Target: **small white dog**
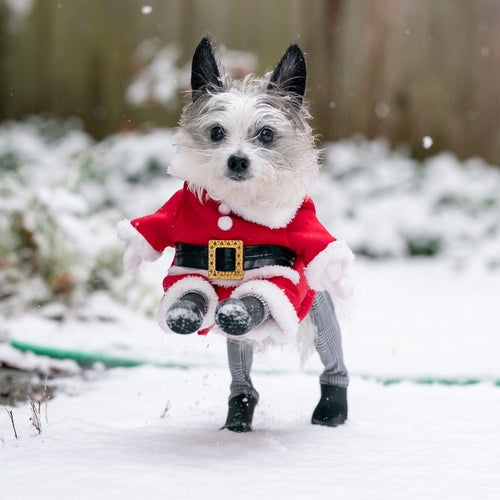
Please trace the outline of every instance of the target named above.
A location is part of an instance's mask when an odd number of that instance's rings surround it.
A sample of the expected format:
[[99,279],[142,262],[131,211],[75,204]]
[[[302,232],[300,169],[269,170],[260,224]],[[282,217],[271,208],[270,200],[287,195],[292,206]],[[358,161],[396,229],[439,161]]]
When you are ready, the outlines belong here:
[[[290,46],[270,76],[262,79],[250,76],[240,81],[221,74],[209,40],[204,37],[195,51],[192,64],[192,100],[183,110],[177,134],[177,153],[168,173],[185,180],[184,186],[155,213],[119,224],[118,236],[126,243],[124,261],[126,269],[134,269],[143,260],[152,261],[159,257],[166,247],[175,247],[175,258],[163,282],[165,293],[158,311],[158,321],[163,330],[180,334],[204,333],[213,328],[244,348],[255,344],[284,343],[296,337],[300,323],[309,312],[318,292],[326,291],[337,298],[350,294],[349,282],[345,278],[345,271],[353,259],[353,254],[345,244],[335,239],[318,221],[312,200],[307,196],[309,184],[318,172],[318,155],[309,123],[309,111],[303,100],[306,82],[306,68],[303,54],[297,45]],[[249,430],[256,397],[244,406],[248,411],[243,411],[241,400],[233,409],[233,418],[249,425],[225,425],[232,430]],[[342,421],[333,424],[327,419],[320,423],[337,426],[347,417],[347,402]],[[247,401],[252,391],[241,392]]]

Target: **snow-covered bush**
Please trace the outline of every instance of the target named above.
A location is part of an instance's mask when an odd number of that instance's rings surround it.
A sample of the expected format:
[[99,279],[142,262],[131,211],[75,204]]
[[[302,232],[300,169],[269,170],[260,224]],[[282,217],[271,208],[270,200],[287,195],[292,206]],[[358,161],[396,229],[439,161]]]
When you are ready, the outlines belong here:
[[[137,108],[159,105],[166,109],[174,109],[182,102],[179,98],[182,92],[190,90],[191,62],[180,65],[179,60],[180,50],[176,43],[161,46],[158,39],[153,38],[146,40],[139,45],[132,56],[134,66],[137,68],[135,74],[127,86],[125,96],[128,103]],[[244,51],[230,50],[222,45],[219,49],[225,72],[237,78],[241,78],[257,70],[258,59],[255,53]]]
[[[166,176],[163,171],[171,153],[171,132],[158,130],[145,135],[127,134],[112,137],[101,143],[95,143],[73,123],[60,124],[34,117],[25,123],[5,123],[0,131],[0,308],[7,312],[28,306],[39,306],[55,300],[71,305],[84,299],[87,294],[104,289],[120,293],[122,276],[121,261],[122,248],[115,235],[116,223],[123,217],[144,209],[154,209],[155,197],[152,193]],[[133,190],[135,199],[142,199],[142,207],[127,207]]]
[[373,257],[404,257],[442,255],[461,260],[479,257],[491,266],[500,266],[500,169],[492,167],[477,158],[461,163],[450,153],[442,153],[421,163],[400,152],[391,151],[384,141],[369,142],[357,139],[330,144],[325,147],[323,171],[314,193],[322,217],[334,234],[341,234],[357,253]]
[[140,69],[127,87],[126,94],[127,102],[136,107],[146,106],[152,103],[156,103],[168,108],[178,103],[179,91],[189,88],[189,79],[190,73],[188,68],[180,68],[177,63],[180,51],[176,45],[169,45],[165,47],[159,47],[156,39],[148,39],[138,47],[133,55],[134,62]]

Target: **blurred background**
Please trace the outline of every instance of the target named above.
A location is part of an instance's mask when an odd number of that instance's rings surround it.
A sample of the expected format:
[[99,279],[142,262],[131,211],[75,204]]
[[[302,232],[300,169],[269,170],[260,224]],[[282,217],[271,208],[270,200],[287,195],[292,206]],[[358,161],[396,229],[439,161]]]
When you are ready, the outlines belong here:
[[229,64],[236,73],[254,71],[261,73],[272,68],[290,42],[298,42],[307,54],[309,74],[308,98],[312,103],[315,129],[324,141],[335,141],[360,133],[369,138],[386,137],[393,146],[408,145],[413,156],[421,158],[442,150],[452,150],[460,159],[479,155],[491,163],[500,164],[500,1],[494,0],[95,0],[0,0],[0,118],[20,119],[27,115],[46,113],[56,117],[79,117],[90,134],[99,139],[120,130],[175,125],[182,102],[179,91],[189,89],[188,65],[194,48],[202,36],[212,32],[219,48],[227,50]]

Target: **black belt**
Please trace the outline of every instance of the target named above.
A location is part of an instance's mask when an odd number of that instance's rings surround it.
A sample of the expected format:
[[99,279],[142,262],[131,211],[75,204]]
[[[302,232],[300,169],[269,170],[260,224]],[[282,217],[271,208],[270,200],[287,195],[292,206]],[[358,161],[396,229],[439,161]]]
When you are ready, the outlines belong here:
[[284,246],[272,245],[256,245],[244,246],[241,240],[210,240],[208,246],[179,243],[175,243],[175,254],[174,265],[184,267],[208,270],[210,278],[227,279],[242,279],[245,271],[273,265],[292,267],[296,256],[292,250]]

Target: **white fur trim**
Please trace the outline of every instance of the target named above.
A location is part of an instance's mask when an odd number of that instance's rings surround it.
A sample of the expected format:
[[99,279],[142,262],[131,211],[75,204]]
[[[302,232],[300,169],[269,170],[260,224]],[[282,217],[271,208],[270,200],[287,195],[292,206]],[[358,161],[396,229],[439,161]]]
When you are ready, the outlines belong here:
[[239,206],[233,202],[229,201],[225,201],[229,204],[232,211],[244,219],[248,221],[256,223],[272,229],[277,229],[286,227],[294,218],[296,214],[303,202],[304,196],[298,198],[294,203],[284,207],[273,207],[271,211],[269,207],[247,206]]
[[[297,213],[304,201],[307,191],[305,188],[300,193],[293,197],[293,200],[283,205],[270,207],[266,205],[261,207],[257,202],[243,203],[241,197],[241,193],[225,192],[221,204],[225,209],[237,215],[247,221],[255,223],[271,229],[285,228],[295,217]],[[221,197],[209,189],[205,185],[203,189],[189,179],[185,172],[180,176],[178,167],[169,167],[169,174],[187,181],[189,184],[189,189],[201,199],[199,193],[206,191],[211,199],[221,202]]]
[[195,276],[189,276],[178,281],[168,288],[163,297],[158,307],[156,315],[157,321],[162,330],[168,333],[173,333],[168,326],[166,322],[167,311],[175,301],[179,300],[182,296],[189,292],[199,292],[205,295],[208,300],[208,309],[205,315],[200,329],[208,328],[213,325],[214,321],[215,309],[218,303],[218,298],[215,291],[208,281],[203,278]]
[[268,305],[271,317],[262,325],[253,329],[247,334],[241,337],[234,337],[238,340],[249,341],[256,344],[265,344],[269,343],[280,344],[285,344],[296,338],[299,326],[299,321],[296,312],[294,308],[285,294],[279,287],[269,281],[261,280],[254,280],[245,283],[233,291],[232,298],[239,298],[245,295],[253,295],[262,298]]
[[152,262],[156,260],[161,256],[161,252],[156,251],[136,228],[131,224],[129,220],[125,219],[120,221],[117,227],[117,235],[119,239],[125,243],[125,247],[123,259],[123,266],[126,271],[132,271],[139,267],[142,261]]
[[[256,269],[245,271],[243,280],[223,280],[221,279],[211,280],[212,283],[218,286],[229,287],[237,287],[251,280],[262,279],[268,279],[276,277],[283,277],[290,280],[293,284],[298,284],[300,277],[298,272],[291,268],[284,266],[273,265],[275,266],[266,266]],[[198,274],[208,278],[208,271],[200,269],[182,267],[180,266],[171,266],[169,269],[168,274],[172,276],[188,274]]]
[[354,260],[354,254],[344,242],[338,240],[331,243],[310,262],[305,271],[306,277],[311,288],[317,291],[327,290],[332,296],[344,299],[349,299],[352,295],[353,287],[349,276],[351,267]]

